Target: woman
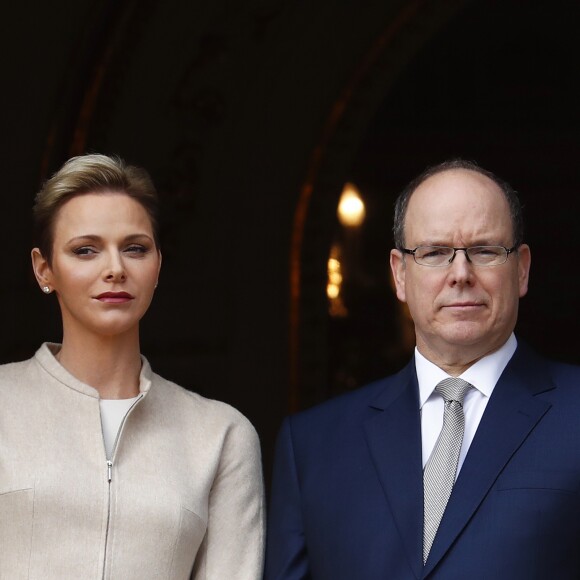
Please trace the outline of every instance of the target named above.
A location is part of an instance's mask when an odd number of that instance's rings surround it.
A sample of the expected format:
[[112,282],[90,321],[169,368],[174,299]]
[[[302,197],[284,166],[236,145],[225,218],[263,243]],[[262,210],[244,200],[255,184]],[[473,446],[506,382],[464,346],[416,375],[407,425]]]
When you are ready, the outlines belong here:
[[34,273],[43,293],[56,293],[62,316],[62,345],[44,343],[31,360],[0,366],[0,579],[183,579],[248,580],[261,578],[263,543],[263,493],[258,436],[243,416],[229,406],[192,393],[154,374],[139,350],[139,321],[148,309],[157,283],[161,262],[156,223],[156,193],[147,172],[104,155],[86,155],[70,159],[39,191],[34,209],[37,246],[31,251]]

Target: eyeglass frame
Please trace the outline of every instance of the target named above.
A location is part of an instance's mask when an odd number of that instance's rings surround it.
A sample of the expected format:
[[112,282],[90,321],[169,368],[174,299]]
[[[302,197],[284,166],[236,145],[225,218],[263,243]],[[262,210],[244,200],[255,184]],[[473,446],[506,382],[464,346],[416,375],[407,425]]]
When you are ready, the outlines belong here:
[[[507,262],[510,254],[517,251],[521,244],[517,244],[509,248],[498,244],[496,245],[478,245],[467,247],[454,247],[438,245],[421,245],[412,250],[407,248],[399,248],[400,251],[405,254],[412,255],[415,263],[418,265],[428,267],[443,267],[451,265],[455,258],[458,251],[463,251],[467,261],[475,267],[490,267],[502,265]],[[417,261],[415,253],[419,248],[425,248],[427,247],[453,249],[453,254],[447,262],[440,265],[430,265],[418,262]],[[505,260],[496,264],[483,265],[474,263],[469,256],[468,251],[474,248],[489,248],[487,247],[503,248],[506,253]]]

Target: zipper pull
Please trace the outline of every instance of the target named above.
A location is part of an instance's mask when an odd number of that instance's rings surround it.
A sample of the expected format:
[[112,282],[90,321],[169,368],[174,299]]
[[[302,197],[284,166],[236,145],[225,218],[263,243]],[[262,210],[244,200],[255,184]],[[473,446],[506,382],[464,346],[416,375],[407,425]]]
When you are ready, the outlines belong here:
[[112,462],[111,460],[107,460],[107,466],[108,478],[108,482],[110,483],[112,479]]

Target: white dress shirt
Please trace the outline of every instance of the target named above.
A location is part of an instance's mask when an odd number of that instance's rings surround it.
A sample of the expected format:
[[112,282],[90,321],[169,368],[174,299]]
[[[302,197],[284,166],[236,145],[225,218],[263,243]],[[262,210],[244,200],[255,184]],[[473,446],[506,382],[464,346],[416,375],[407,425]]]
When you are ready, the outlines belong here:
[[[461,468],[493,390],[499,378],[517,348],[517,341],[513,332],[506,343],[496,351],[482,358],[462,373],[459,377],[475,387],[467,392],[463,405],[465,417],[465,431],[458,464],[457,475]],[[443,425],[444,401],[442,397],[433,390],[441,380],[451,377],[446,372],[428,360],[415,347],[415,361],[419,387],[422,436],[422,460],[424,468],[433,450]]]

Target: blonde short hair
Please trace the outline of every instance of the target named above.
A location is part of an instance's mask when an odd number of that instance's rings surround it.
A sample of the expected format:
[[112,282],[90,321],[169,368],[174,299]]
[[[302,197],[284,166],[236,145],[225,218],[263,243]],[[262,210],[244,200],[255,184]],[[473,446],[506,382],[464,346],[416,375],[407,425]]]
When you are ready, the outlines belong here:
[[126,164],[121,158],[99,154],[86,154],[71,158],[49,179],[45,182],[35,198],[33,213],[35,242],[45,259],[51,264],[54,235],[54,225],[60,209],[67,201],[77,196],[90,193],[112,192],[125,194],[139,202],[147,212],[151,221],[156,246],[159,248],[157,215],[158,211],[158,196],[150,175],[145,169]]

